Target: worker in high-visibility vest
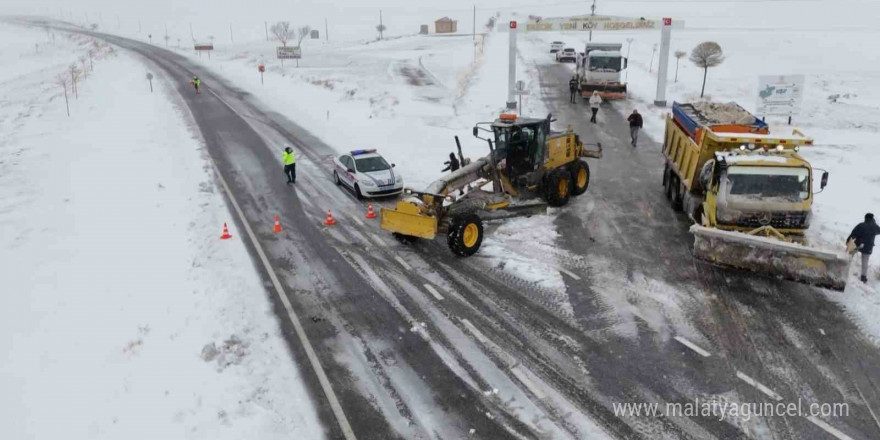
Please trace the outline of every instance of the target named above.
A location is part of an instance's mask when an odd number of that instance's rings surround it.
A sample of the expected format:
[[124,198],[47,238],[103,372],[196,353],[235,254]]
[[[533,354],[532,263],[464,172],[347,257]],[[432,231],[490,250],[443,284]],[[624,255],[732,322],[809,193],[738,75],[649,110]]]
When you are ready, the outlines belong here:
[[288,179],[287,184],[295,183],[296,178],[295,167],[295,161],[296,163],[295,155],[291,147],[287,146],[283,151],[283,156],[284,172]]
[[193,85],[197,94],[201,93],[199,88],[201,84],[201,80],[196,76],[195,75],[191,81],[191,85]]

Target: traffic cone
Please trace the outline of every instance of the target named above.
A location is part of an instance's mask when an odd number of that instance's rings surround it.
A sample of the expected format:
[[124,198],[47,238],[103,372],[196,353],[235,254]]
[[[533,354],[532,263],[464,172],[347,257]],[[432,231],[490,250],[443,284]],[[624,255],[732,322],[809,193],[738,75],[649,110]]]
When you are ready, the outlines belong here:
[[371,202],[369,203],[368,204],[368,210],[365,216],[367,219],[371,219],[376,218],[376,215],[373,209],[373,206]]
[[220,238],[223,239],[228,239],[232,238],[232,237],[228,230],[227,224],[224,222],[223,226],[223,230],[222,234]]
[[332,215],[330,210],[328,210],[327,216],[323,224],[328,226],[335,225],[336,223]]
[[274,229],[273,227],[274,233],[280,233],[282,230],[282,228],[280,224],[280,217],[277,215],[275,215],[274,220],[275,218]]

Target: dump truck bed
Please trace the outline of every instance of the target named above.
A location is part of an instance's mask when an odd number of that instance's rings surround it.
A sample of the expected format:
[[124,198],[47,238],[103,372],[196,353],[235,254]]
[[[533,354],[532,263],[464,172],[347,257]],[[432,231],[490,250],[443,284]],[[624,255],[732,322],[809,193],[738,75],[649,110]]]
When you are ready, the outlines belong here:
[[748,133],[769,134],[769,129],[768,125],[735,103],[712,103],[708,102],[692,103],[683,103],[673,102],[673,119],[692,139],[698,139],[699,129],[706,129],[714,132],[737,133]]

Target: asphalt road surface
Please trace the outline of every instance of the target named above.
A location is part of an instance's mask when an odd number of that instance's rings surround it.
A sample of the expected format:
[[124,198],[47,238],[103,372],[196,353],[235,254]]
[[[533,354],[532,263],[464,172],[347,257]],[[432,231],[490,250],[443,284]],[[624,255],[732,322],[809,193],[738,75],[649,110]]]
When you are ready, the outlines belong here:
[[[480,258],[455,259],[441,240],[402,245],[380,230],[377,220],[363,219],[365,205],[333,184],[329,164],[334,151],[293,121],[267,110],[260,102],[186,57],[143,42],[99,34],[97,36],[141,56],[177,89],[221,177],[244,216],[235,220],[234,235],[246,241],[288,341],[292,359],[301,369],[330,439],[347,436],[338,408],[358,439],[423,438],[508,438],[773,439],[880,439],[880,376],[878,351],[834,305],[815,289],[719,269],[693,261],[687,220],[671,210],[662,194],[660,147],[645,136],[636,150],[628,145],[628,130],[622,115],[633,103],[614,103],[601,109],[598,125],[590,124],[586,104],[568,104],[567,87],[571,67],[548,60],[534,63],[541,76],[541,95],[563,126],[570,124],[585,140],[600,140],[605,147],[605,158],[591,162],[592,177],[589,191],[564,208],[553,211],[559,235],[557,246],[511,247],[511,257],[552,263],[564,273],[565,291],[545,288]],[[849,416],[835,418],[777,417],[637,416],[614,413],[615,403],[685,403],[694,401],[848,403]],[[268,269],[274,272],[327,378],[330,390],[321,382]],[[280,163],[283,143],[292,143],[298,154],[296,186],[286,186]],[[202,93],[196,95],[188,83],[193,74],[203,79]],[[275,236],[271,230],[274,215],[280,214],[284,232]],[[331,228],[320,224],[329,208],[339,223]],[[258,246],[246,239],[245,223],[253,229]],[[334,409],[331,394],[341,405]]]

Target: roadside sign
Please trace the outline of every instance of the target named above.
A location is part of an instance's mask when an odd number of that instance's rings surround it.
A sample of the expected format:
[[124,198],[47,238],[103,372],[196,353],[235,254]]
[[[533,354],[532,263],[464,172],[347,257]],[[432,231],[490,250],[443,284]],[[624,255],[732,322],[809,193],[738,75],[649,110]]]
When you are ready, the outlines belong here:
[[153,74],[151,73],[147,73],[146,75],[146,79],[151,80],[153,79]]
[[258,65],[258,71],[262,73],[265,72],[265,66],[263,64],[259,64],[261,65]]
[[672,19],[670,18],[664,17],[663,20],[663,25],[666,26],[671,26],[672,22]]
[[301,47],[297,46],[296,47],[290,46],[292,47],[276,47],[276,54],[278,59],[301,59]]
[[517,22],[515,21],[510,21],[509,26],[510,29],[517,29]]
[[197,51],[210,51],[214,49],[213,44],[214,43],[195,43],[194,48]]
[[758,93],[756,110],[756,114],[763,116],[791,116],[797,114],[799,111],[803,96],[803,91],[805,79],[804,75],[778,75],[774,76],[760,76],[758,82]]

